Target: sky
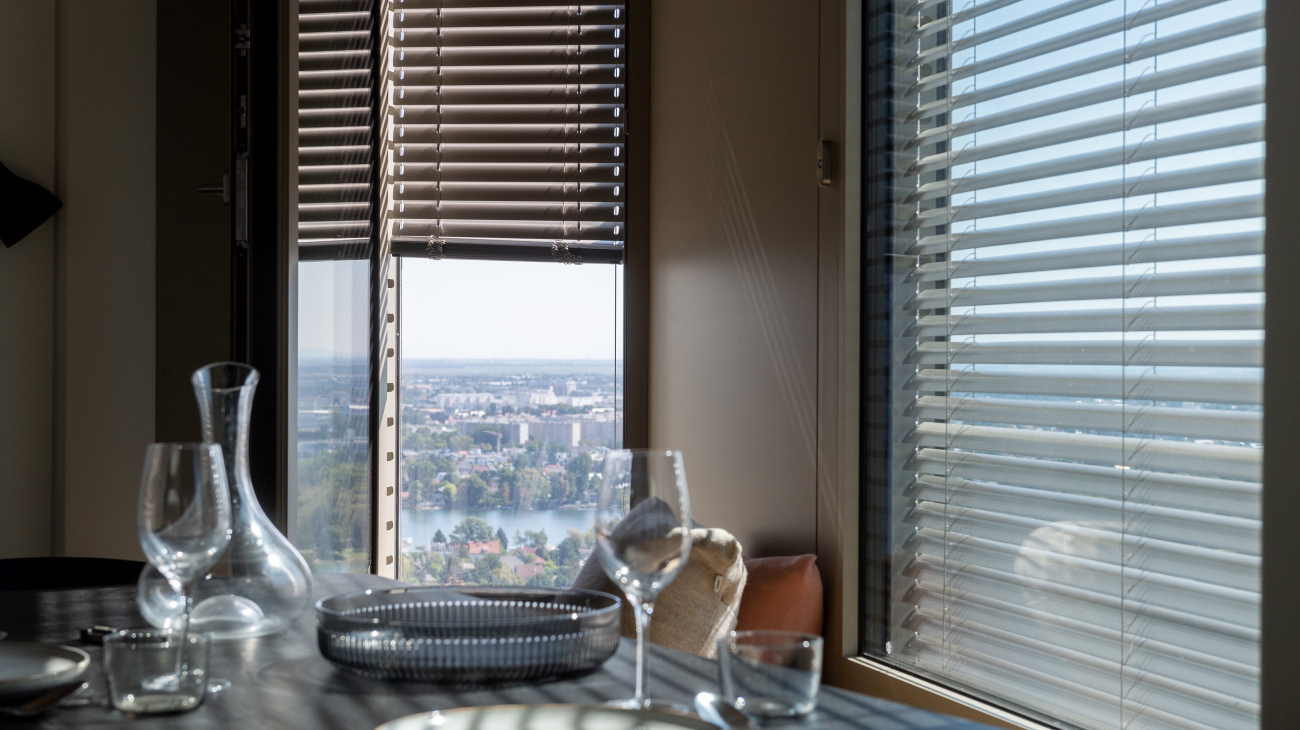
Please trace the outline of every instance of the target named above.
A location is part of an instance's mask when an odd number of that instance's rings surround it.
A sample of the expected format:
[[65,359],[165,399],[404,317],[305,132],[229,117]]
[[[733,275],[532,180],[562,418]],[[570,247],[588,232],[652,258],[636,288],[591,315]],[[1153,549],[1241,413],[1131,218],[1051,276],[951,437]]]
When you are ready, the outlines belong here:
[[[578,359],[613,360],[621,350],[622,266],[603,264],[567,265],[549,262],[506,262],[402,258],[402,357],[410,359]],[[299,356],[306,358],[334,355],[363,355],[368,351],[363,319],[368,309],[365,262],[305,262],[299,266]]]

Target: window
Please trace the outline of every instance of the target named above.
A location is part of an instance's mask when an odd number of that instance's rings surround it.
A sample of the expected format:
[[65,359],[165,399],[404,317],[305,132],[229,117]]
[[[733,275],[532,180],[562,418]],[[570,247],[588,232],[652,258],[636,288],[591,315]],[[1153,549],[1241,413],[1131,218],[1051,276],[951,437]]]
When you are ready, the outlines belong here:
[[380,506],[381,545],[395,536],[399,576],[416,583],[569,585],[592,546],[593,476],[606,449],[621,446],[621,266],[626,230],[626,10],[622,4],[577,5],[542,1],[451,3],[397,0],[386,9],[383,60],[381,253],[400,260],[388,341],[399,342],[392,375],[379,380],[399,385],[382,423],[380,452],[389,453],[385,433],[393,432],[397,490],[388,519]]
[[563,266],[548,262],[402,260],[401,387],[401,507],[398,520],[402,580],[423,584],[521,584],[568,587],[593,546],[595,488],[605,452],[622,444],[621,299],[622,266]]
[[371,435],[372,368],[371,317],[372,187],[371,118],[372,10],[370,0],[347,2],[301,0],[299,22],[298,207],[297,476],[290,493],[290,536],[315,572],[372,572],[373,488]]
[[1254,728],[1259,724],[1260,523],[1262,449],[1264,9],[1262,0],[904,0],[875,2],[868,13],[865,300],[877,302],[866,316],[863,653],[1054,725],[1089,728]]

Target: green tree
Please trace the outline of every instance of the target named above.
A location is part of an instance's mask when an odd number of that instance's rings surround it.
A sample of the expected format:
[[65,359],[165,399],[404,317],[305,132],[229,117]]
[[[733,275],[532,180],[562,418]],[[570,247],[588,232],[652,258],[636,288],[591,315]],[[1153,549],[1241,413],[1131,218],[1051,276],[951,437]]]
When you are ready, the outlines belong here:
[[508,539],[503,527],[498,527],[496,536],[500,543],[500,546],[503,552],[508,549]]
[[566,472],[573,487],[575,501],[586,493],[590,486],[589,474],[592,470],[592,460],[588,453],[582,453],[570,459],[566,465]]
[[467,451],[474,448],[474,441],[470,436],[462,434],[458,434],[450,437],[448,444],[449,448],[454,451]]
[[439,529],[437,529],[432,539],[432,543],[441,543],[445,544],[447,540],[443,532]]
[[480,477],[475,475],[461,481],[457,492],[464,509],[481,509],[486,507],[485,501],[488,496],[488,484]]
[[534,531],[526,531],[524,533],[524,544],[539,549],[545,548],[548,540],[548,536],[544,530]]
[[503,566],[500,557],[494,553],[484,553],[477,564],[477,568],[493,571]]
[[575,563],[570,565],[558,565],[554,573],[552,586],[566,588],[571,587],[579,572],[580,566]]
[[556,563],[561,566],[570,565],[576,565],[580,559],[581,539],[571,534],[565,538],[557,545],[554,558]]
[[451,534],[451,544],[464,545],[472,541],[478,542],[492,540],[495,535],[490,526],[484,519],[474,516],[469,516],[456,525]]
[[447,558],[442,555],[435,553],[430,553],[427,558],[426,569],[427,575],[432,579],[427,581],[427,584],[434,585],[440,585],[445,584],[448,577],[448,563]]
[[551,500],[557,505],[566,504],[570,493],[570,486],[567,477],[563,474],[556,474],[551,477],[550,484],[551,484],[550,495]]
[[525,584],[514,571],[504,565],[492,571],[491,582],[492,585],[503,586],[517,586]]

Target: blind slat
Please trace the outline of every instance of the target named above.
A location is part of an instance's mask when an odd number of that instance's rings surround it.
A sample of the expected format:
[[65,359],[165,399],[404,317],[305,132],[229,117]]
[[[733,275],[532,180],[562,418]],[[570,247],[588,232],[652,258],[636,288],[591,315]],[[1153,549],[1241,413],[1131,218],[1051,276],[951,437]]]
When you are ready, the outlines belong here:
[[1195,409],[1137,405],[1086,403],[1068,403],[1056,401],[1028,401],[1020,399],[923,396],[913,403],[906,414],[920,418],[970,422],[983,422],[1196,438],[1244,442],[1260,442],[1262,438],[1262,412],[1207,408]]
[[1022,455],[1029,457],[1064,460],[1092,464],[1214,476],[1228,479],[1249,480],[1258,474],[1262,450],[1246,447],[1133,437],[1124,437],[985,426],[920,423],[902,439],[903,443],[920,447],[953,449]]
[[1117,179],[1064,189],[1050,190],[1039,193],[953,207],[937,207],[917,214],[904,226],[904,230],[912,230],[926,226],[945,225],[956,222],[1122,198],[1126,198],[1261,179],[1263,175],[1263,162],[1257,159],[1195,168],[1187,171],[1144,175],[1131,179]]
[[902,306],[904,311],[923,310],[984,305],[1109,299],[1199,294],[1249,293],[1262,291],[1263,267],[1239,267],[1234,269],[1092,277],[1032,284],[1013,284],[985,286],[972,285],[957,289],[933,289],[919,292]]
[[1258,556],[1260,551],[1259,520],[1204,512],[1204,502],[1190,501],[1177,508],[1131,502],[1127,499],[1114,499],[963,479],[924,475],[919,477],[912,493],[917,500],[961,508],[973,508],[988,512],[1004,512],[1014,504],[1016,515],[1052,522],[1091,521],[1133,527],[1133,532],[1153,538]]
[[911,364],[974,364],[1059,365],[1225,367],[1263,367],[1263,341],[1206,340],[1164,341],[1147,339],[1136,343],[1098,343],[1077,341],[961,342],[921,342],[907,353],[904,362]]
[[988,230],[934,235],[922,237],[905,251],[908,255],[1040,241],[1045,240],[1150,229],[1162,227],[1225,222],[1264,216],[1262,195],[1249,195],[1206,202],[1161,206],[1138,206],[1122,212],[1062,218],[1045,223],[1027,223]]
[[1263,232],[1256,232],[1150,240],[1050,251],[1046,251],[981,258],[924,263],[914,268],[907,278],[907,282],[937,281],[958,278],[1117,265],[1179,261],[1259,254],[1263,253]]
[[941,449],[921,448],[907,465],[917,473],[917,483],[930,479],[996,483],[1003,487],[1010,485],[1047,492],[1078,494],[1111,500],[1121,500],[1138,510],[1144,505],[1202,510],[1210,515],[1258,520],[1260,513],[1260,487],[1255,483],[1136,469],[1119,470],[1113,465],[1098,466],[1007,455],[963,452],[948,452]]
[[901,387],[906,391],[948,391],[1050,396],[1070,396],[1096,398],[1254,405],[1262,405],[1262,377],[1216,373],[1183,376],[1140,372],[1122,376],[1074,373],[1060,375],[994,372],[979,370],[935,369],[921,369],[909,377]]
[[388,200],[384,216],[388,233],[401,255],[424,238],[473,246],[473,256],[500,245],[504,258],[514,258],[531,245],[594,242],[620,247],[625,236],[625,154],[626,8],[621,3],[575,6],[512,2],[462,2],[448,5],[406,2],[391,5],[384,77],[388,109],[386,131]]
[[929,128],[906,143],[905,149],[912,149],[941,140],[969,135],[977,132],[1066,112],[1101,103],[1259,67],[1264,63],[1263,50],[1250,50],[1179,67],[1172,70],[1143,75],[1134,79],[1066,94],[1047,100],[1024,105],[1001,113],[984,115],[971,120]]
[[372,90],[372,13],[367,2],[355,3],[347,12],[338,12],[329,4],[303,2],[299,10],[298,129],[298,187],[299,203],[298,242],[302,261],[314,260],[313,250],[346,251],[346,258],[364,258],[372,234],[370,201],[374,172],[371,155]]
[[1263,328],[1263,304],[1243,304],[1212,307],[1152,307],[1125,309],[1072,310],[1058,313],[927,315],[919,318],[905,330],[904,337],[989,334],[1062,333],[1127,331],[1258,330]]
[[1262,29],[1264,18],[1260,12],[1235,18],[1228,21],[1143,41],[1135,47],[1101,54],[1033,74],[1017,76],[1007,81],[922,105],[908,116],[908,121],[918,121],[942,113],[1078,77],[1095,72],[1257,30]]

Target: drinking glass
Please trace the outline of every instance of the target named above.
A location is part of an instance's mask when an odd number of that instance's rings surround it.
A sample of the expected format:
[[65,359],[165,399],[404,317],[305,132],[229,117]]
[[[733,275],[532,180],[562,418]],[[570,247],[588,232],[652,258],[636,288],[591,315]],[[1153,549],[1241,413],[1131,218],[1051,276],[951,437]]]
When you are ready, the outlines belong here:
[[646,671],[648,634],[655,601],[664,588],[672,583],[688,560],[691,547],[689,497],[681,452],[671,450],[617,450],[608,452],[605,458],[596,514],[596,555],[609,578],[622,589],[634,610],[637,632],[635,698],[609,703],[622,707],[641,709],[653,706],[678,708],[670,703],[649,701],[646,692]]
[[[231,506],[221,445],[212,443],[156,443],[147,447],[139,497],[137,517],[138,538],[147,560],[171,583],[182,598],[179,618],[163,628],[180,632],[180,643],[185,644],[194,585],[215,563],[231,539]],[[175,672],[145,682],[152,689],[174,688],[181,677],[181,656],[177,651]]]
[[[207,675],[210,652],[210,636],[204,633],[195,634],[169,629],[120,630],[105,637],[103,643],[103,660],[110,701],[120,711],[136,714],[150,714],[188,711],[199,706],[209,692]],[[176,671],[175,681],[171,686],[159,687],[156,678],[167,675]]]
[[737,707],[760,717],[789,717],[807,714],[815,708],[820,682],[823,658],[823,638],[814,634],[789,631],[735,631],[717,640],[720,679],[723,697]]

